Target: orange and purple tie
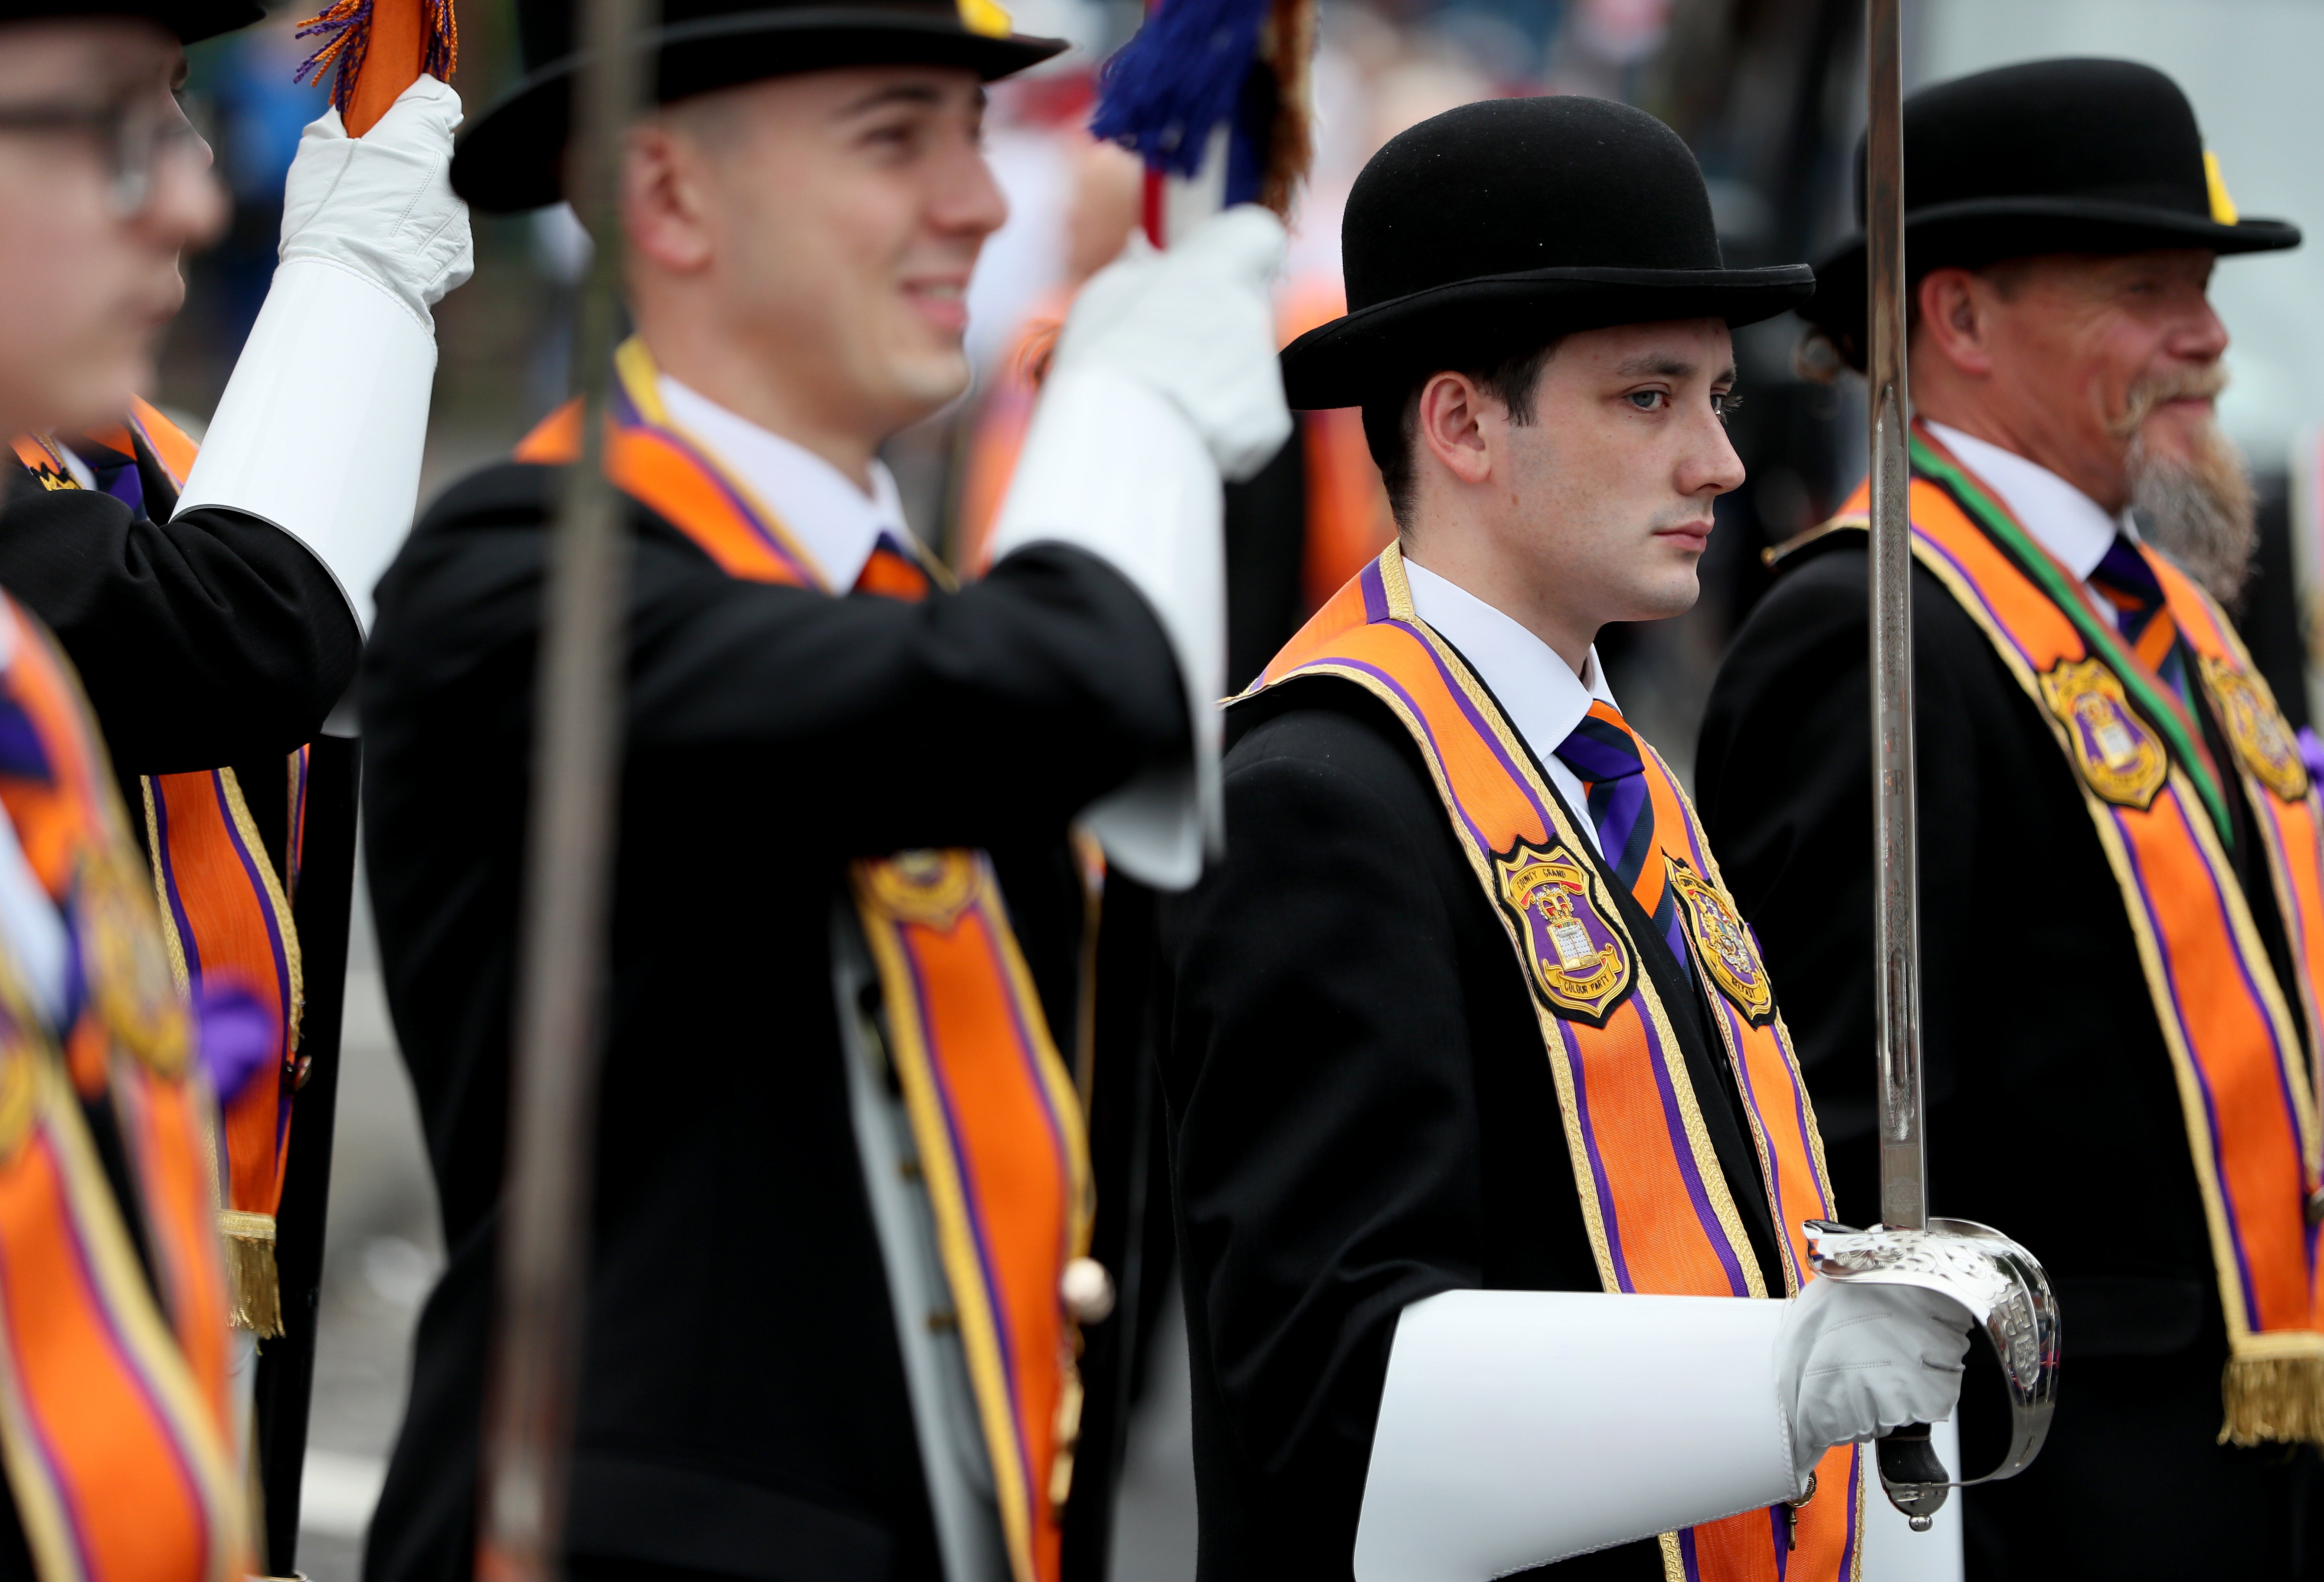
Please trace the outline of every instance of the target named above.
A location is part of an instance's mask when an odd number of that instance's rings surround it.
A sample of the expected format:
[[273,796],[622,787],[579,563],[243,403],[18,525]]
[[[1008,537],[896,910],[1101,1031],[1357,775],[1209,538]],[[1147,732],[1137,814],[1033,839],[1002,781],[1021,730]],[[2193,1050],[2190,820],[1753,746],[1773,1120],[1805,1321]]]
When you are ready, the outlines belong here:
[[1587,713],[1554,752],[1584,785],[1588,817],[1597,835],[1600,851],[1619,883],[1630,891],[1683,966],[1689,958],[1676,898],[1654,860],[1657,845],[1655,813],[1644,770],[1643,750],[1618,709],[1602,701],[1593,701]]
[[2138,547],[2118,533],[2088,581],[2114,609],[2116,625],[2135,658],[2149,671],[2172,688],[2183,703],[2190,701],[2185,666],[2178,648],[2176,625],[2157,575]]

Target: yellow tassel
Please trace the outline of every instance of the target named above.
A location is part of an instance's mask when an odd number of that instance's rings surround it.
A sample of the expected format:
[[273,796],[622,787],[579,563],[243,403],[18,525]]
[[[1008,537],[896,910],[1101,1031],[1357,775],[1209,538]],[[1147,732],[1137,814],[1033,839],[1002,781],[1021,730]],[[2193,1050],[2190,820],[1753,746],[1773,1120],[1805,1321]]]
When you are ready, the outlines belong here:
[[273,1216],[226,1209],[218,1216],[225,1246],[230,1315],[233,1325],[265,1339],[283,1335],[279,1274],[274,1256],[275,1224]]
[[2305,1356],[2232,1357],[2225,1367],[2222,1386],[2225,1419],[2217,1442],[2248,1447],[2265,1442],[2324,1444],[2324,1355]]

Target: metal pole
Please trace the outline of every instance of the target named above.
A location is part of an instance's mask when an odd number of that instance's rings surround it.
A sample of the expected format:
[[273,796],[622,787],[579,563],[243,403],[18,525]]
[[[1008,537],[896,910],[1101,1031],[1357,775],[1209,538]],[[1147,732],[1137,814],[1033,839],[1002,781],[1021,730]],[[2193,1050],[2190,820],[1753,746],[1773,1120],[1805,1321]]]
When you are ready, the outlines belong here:
[[549,551],[535,713],[536,734],[512,1056],[509,1161],[498,1231],[498,1292],[484,1426],[476,1571],[483,1582],[552,1582],[559,1572],[585,1299],[587,1229],[608,938],[622,686],[627,553],[621,501],[603,469],[604,428],[620,313],[619,184],[625,135],[641,103],[642,64],[635,41],[652,22],[651,0],[581,0],[582,62],[574,95],[571,198],[597,245],[579,303],[574,348],[581,400],[580,446]]
[[1877,919],[1881,1222],[1894,1228],[1923,1228],[1927,1220],[1917,948],[1917,861],[1908,499],[1909,477],[1900,13],[1902,0],[1868,0],[1868,115],[1867,172],[1868,303],[1870,434],[1871,655],[1877,774]]

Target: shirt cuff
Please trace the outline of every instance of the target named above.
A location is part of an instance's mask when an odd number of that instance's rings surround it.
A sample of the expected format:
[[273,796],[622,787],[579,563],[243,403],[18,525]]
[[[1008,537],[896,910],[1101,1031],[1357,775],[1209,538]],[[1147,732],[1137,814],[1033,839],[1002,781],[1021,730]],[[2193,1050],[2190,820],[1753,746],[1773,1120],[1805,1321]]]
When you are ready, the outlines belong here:
[[1472,1582],[1785,1501],[1795,1495],[1785,1415],[1778,1407],[1775,1345],[1786,1304],[1778,1301],[1573,1292],[1462,1290],[1427,1298],[1403,1310],[1392,1347],[1367,1477],[1354,1557],[1356,1582]]
[[1217,704],[1225,682],[1223,498],[1216,466],[1193,427],[1172,402],[1136,381],[1102,367],[1059,370],[1046,385],[994,534],[994,558],[1043,541],[1067,543],[1108,563],[1139,593],[1164,629],[1185,690],[1193,745],[1190,760],[1154,766],[1090,805],[1082,816],[1113,863],[1131,878],[1166,891],[1189,888],[1200,877],[1204,857],[1222,850],[1223,826],[1219,767],[1222,722]]
[[437,356],[434,337],[380,287],[335,264],[302,258],[281,264],[215,412],[177,508],[178,514],[200,507],[229,508],[267,521],[297,539],[330,571],[363,630],[372,623],[372,590],[410,531],[415,508]]

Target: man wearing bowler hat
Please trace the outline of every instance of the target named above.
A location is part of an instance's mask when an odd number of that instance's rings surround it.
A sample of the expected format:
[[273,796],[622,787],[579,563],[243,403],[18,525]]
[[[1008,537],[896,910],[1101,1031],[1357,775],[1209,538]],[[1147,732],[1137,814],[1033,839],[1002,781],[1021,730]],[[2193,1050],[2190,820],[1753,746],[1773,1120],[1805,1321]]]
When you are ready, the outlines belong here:
[[[2222,608],[2241,584],[2252,548],[2249,492],[2213,414],[2228,336],[2205,295],[2218,258],[2297,245],[2292,225],[2239,216],[2183,94],[2161,72],[2127,62],[2074,59],[2017,65],[1923,89],[1904,105],[1911,375],[1922,975],[1933,1191],[1943,1213],[2009,1224],[2049,1269],[2064,1314],[2064,1395],[2042,1458],[2024,1476],[1965,1496],[1967,1563],[1975,1577],[2292,1577],[2317,1565],[2314,1442],[2324,1436],[2324,1334],[2316,1303],[2318,1011],[2324,966],[2317,799],[2292,734]],[[1866,517],[1862,492],[1831,522],[1772,551],[1779,580],[1742,629],[1716,683],[1698,761],[1703,817],[1770,967],[1797,997],[1798,1049],[1827,1132],[1842,1219],[1877,1204]],[[1866,264],[1860,238],[1823,265],[1807,316],[1846,361],[1862,358]],[[1977,1471],[2001,1421],[1970,1402],[1962,1454]]]
[[1258,1577],[1484,1578],[1552,1561],[1571,1577],[1853,1577],[1868,1469],[1858,1446],[1887,1426],[1950,1414],[1969,1316],[1946,1298],[1809,1280],[1801,1224],[1831,1214],[1821,1148],[1769,982],[1676,779],[1622,718],[1591,647],[1605,622],[1667,618],[1691,606],[1714,499],[1743,480],[1723,425],[1735,379],[1729,331],[1801,302],[1812,284],[1805,267],[1724,268],[1700,170],[1682,141],[1643,111],[1582,97],[1475,103],[1407,130],[1373,158],[1351,193],[1342,243],[1351,312],[1296,340],[1282,356],[1295,408],[1361,407],[1400,538],[1329,602],[1236,703],[1225,780],[1227,851],[1167,923],[1175,989],[1166,1069],[1193,1365],[1204,1582]]
[[[1288,435],[1266,292],[1283,240],[1273,216],[1244,207],[1093,278],[1062,334],[984,578],[960,589],[909,534],[877,447],[965,388],[964,290],[1006,207],[978,149],[984,84],[1056,52],[983,0],[862,0],[833,6],[678,0],[651,39],[659,103],[627,133],[618,235],[636,336],[619,350],[607,468],[629,505],[628,700],[586,1338],[565,1547],[574,1576],[1056,1582],[1077,1449],[1079,1326],[1105,1318],[1107,1275],[1086,1259],[1090,1185],[1079,1099],[1051,1030],[1073,1026],[1085,889],[1065,835],[1077,814],[1122,871],[1162,888],[1191,883],[1215,836],[1215,715],[1223,652],[1220,481],[1260,466]],[[433,506],[380,586],[378,622],[359,690],[372,766],[366,832],[389,998],[429,1131],[450,1263],[420,1321],[410,1408],[368,1544],[374,1582],[466,1577],[472,1562],[544,551],[579,421],[572,406]],[[560,195],[573,18],[547,4],[522,11],[530,76],[480,119],[454,158],[454,187],[484,210],[522,210]]]

